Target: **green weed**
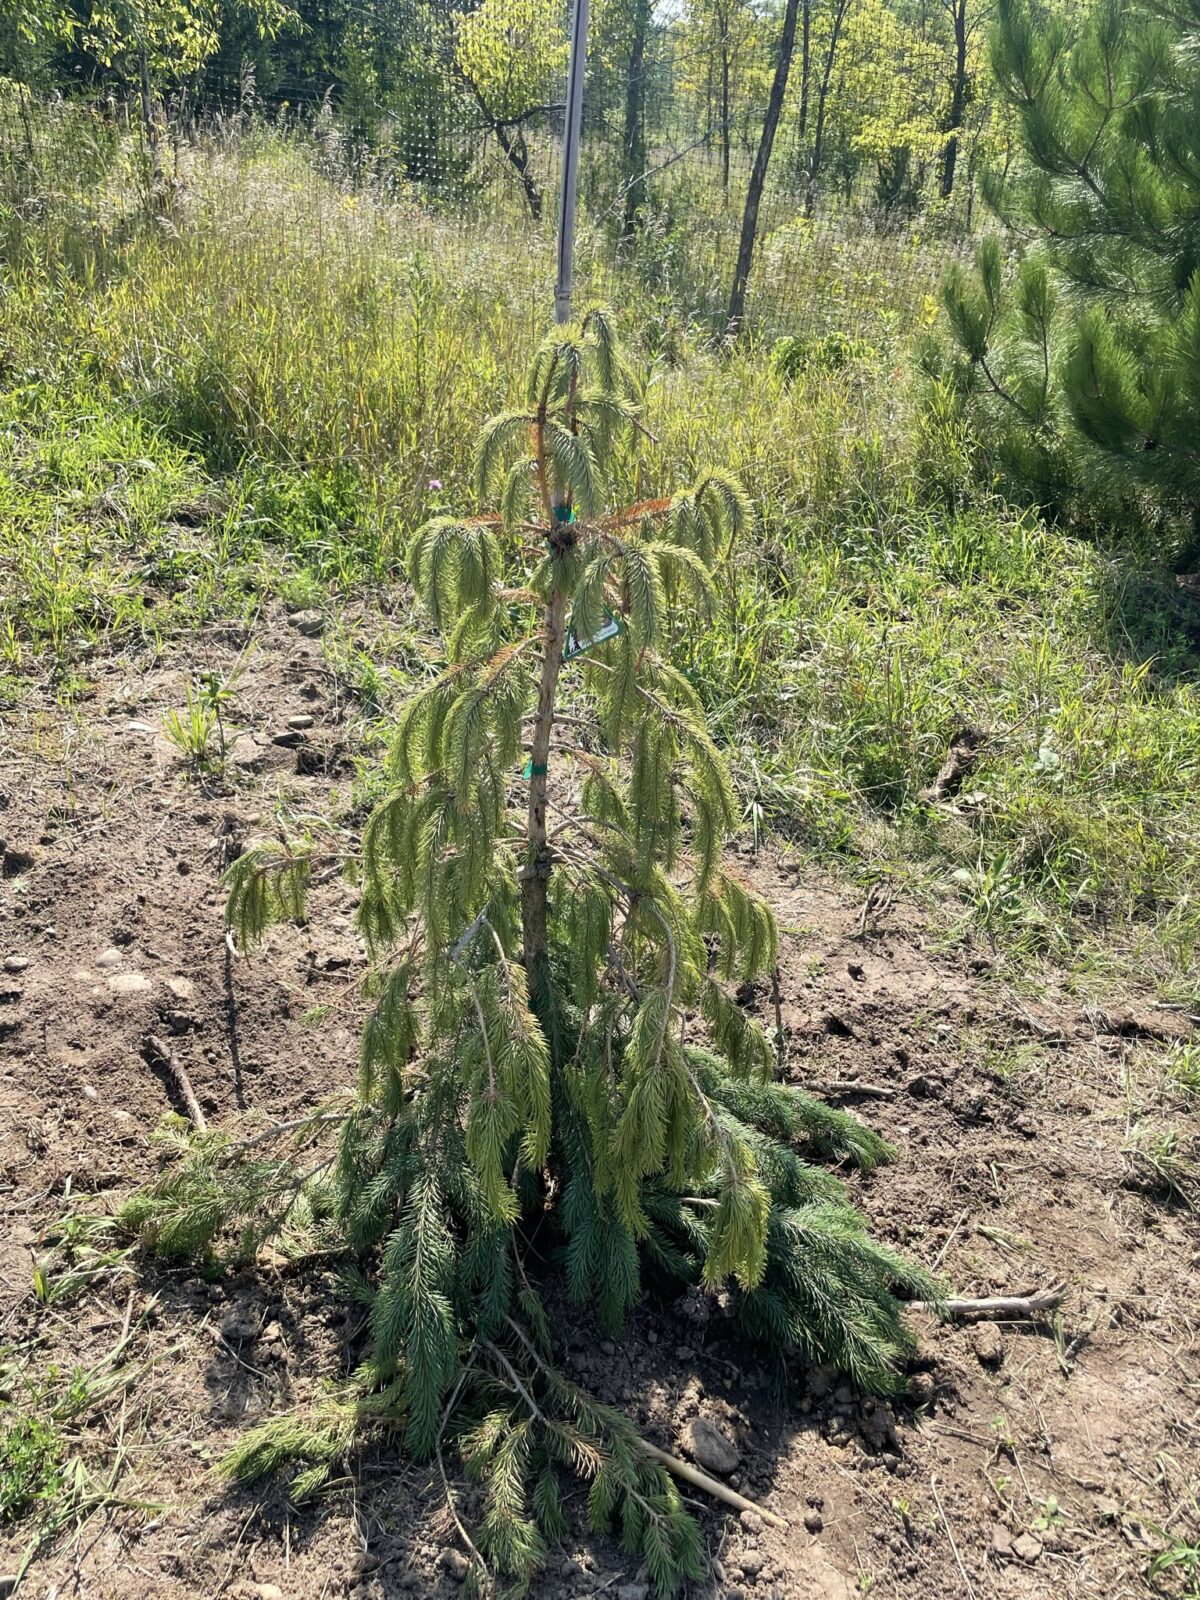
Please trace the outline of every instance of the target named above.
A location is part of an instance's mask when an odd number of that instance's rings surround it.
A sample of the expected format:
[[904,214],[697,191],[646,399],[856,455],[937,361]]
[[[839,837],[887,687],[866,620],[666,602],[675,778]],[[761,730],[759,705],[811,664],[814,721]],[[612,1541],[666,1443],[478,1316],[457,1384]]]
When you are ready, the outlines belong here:
[[166,737],[180,752],[188,763],[199,768],[208,767],[211,743],[217,730],[216,711],[189,686],[187,692],[186,706],[181,710],[169,710],[163,718],[163,730]]
[[15,1520],[24,1515],[36,1504],[54,1501],[61,1488],[64,1445],[57,1427],[16,1407],[0,1409],[0,1523]]
[[1200,1541],[1192,1537],[1178,1535],[1170,1538],[1164,1547],[1156,1553],[1149,1564],[1147,1575],[1151,1581],[1164,1577],[1169,1577],[1182,1584],[1179,1594],[1181,1600],[1195,1600],[1200,1594]]
[[1160,1196],[1190,1209],[1196,1202],[1200,1172],[1187,1141],[1178,1127],[1149,1128],[1138,1125],[1131,1131],[1121,1150],[1127,1169],[1126,1183],[1131,1186]]
[[1190,1096],[1200,1094],[1200,1044],[1178,1040],[1169,1050],[1166,1062],[1166,1073],[1168,1079],[1174,1087]]

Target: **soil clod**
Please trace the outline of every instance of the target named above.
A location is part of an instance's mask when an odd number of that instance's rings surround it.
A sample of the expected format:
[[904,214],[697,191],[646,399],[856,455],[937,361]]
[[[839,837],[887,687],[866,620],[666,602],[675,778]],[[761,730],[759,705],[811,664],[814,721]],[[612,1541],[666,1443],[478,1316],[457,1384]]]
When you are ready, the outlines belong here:
[[689,1424],[685,1434],[685,1443],[694,1460],[706,1470],[725,1477],[737,1468],[740,1458],[739,1452],[726,1433],[704,1417],[695,1417]]

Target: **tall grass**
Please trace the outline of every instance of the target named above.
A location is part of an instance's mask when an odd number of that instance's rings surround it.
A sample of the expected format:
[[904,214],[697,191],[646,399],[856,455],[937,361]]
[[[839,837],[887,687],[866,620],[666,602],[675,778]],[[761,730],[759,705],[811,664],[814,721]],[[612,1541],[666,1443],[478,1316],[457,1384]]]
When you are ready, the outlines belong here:
[[[971,443],[920,394],[904,340],[924,313],[910,286],[879,284],[879,313],[856,333],[852,356],[778,364],[761,342],[723,352],[653,285],[620,302],[654,439],[620,461],[618,493],[638,498],[716,461],[741,475],[759,508],[758,544],[729,565],[714,622],[674,642],[736,760],[748,817],[844,858],[855,873],[902,872],[945,908],[946,920],[1019,957],[1068,956],[1082,936],[1133,951],[1166,984],[1192,987],[1200,934],[1200,682],[1195,604],[1166,580],[995,503],[973,477]],[[4,211],[0,435],[0,649],[11,686],[44,661],[69,688],[95,649],[176,630],[302,585],[331,601],[397,586],[407,533],[438,502],[468,503],[471,441],[480,418],[506,404],[545,318],[547,262],[504,231],[472,233],[431,217],[405,192],[344,185],[314,167],[300,143],[256,130],[189,149],[169,218],[147,219],[118,151],[95,182],[63,178]],[[957,812],[929,811],[918,800],[962,722],[988,730],[988,749]]]

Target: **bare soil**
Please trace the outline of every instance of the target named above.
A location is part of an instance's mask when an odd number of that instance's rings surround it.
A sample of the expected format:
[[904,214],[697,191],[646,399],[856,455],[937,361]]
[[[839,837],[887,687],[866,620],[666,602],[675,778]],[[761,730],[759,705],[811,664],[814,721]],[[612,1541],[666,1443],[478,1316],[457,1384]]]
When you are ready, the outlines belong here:
[[[157,1170],[153,1131],[167,1109],[183,1110],[173,1081],[143,1049],[148,1032],[168,1037],[213,1123],[250,1108],[291,1117],[353,1080],[363,954],[353,929],[353,894],[335,877],[317,888],[309,926],[276,931],[263,955],[234,959],[224,939],[218,874],[232,842],[310,817],[347,819],[360,726],[322,651],[278,616],[257,629],[251,652],[238,628],[208,630],[171,654],[89,663],[94,695],[67,712],[44,685],[6,713],[0,735],[0,1000],[0,1335],[35,1371],[97,1362],[129,1323],[143,1367],[136,1382],[81,1425],[79,1445],[101,1467],[119,1443],[125,1464],[119,1493],[162,1509],[110,1508],[39,1554],[22,1589],[42,1597],[372,1597],[459,1592],[454,1534],[429,1470],[383,1448],[363,1453],[315,1503],[296,1509],[277,1485],[253,1493],[222,1488],[209,1470],[246,1424],[309,1395],[322,1377],[343,1373],[362,1350],[361,1316],[321,1271],[257,1269],[211,1280],[156,1263],[98,1283],[73,1302],[38,1305],[32,1270],[65,1207],[85,1195],[116,1199]],[[1195,1218],[1126,1150],[1133,1088],[1153,1089],[1157,1062],[1190,1021],[1137,993],[1108,996],[1102,1014],[1084,1004],[1064,972],[1018,994],[994,953],[936,937],[941,921],[899,895],[862,891],[776,848],[742,862],[772,900],[785,936],[780,1001],[792,1078],[830,1089],[897,1144],[898,1160],[853,1187],[880,1235],[943,1271],[959,1294],[1024,1292],[1066,1281],[1062,1316],[1035,1324],[951,1326],[921,1315],[910,1397],[896,1404],[863,1397],[825,1369],[796,1370],[793,1398],[778,1405],[766,1366],[733,1336],[719,1305],[644,1303],[618,1344],[565,1311],[555,1326],[559,1355],[596,1393],[624,1407],[648,1438],[682,1454],[687,1421],[701,1415],[724,1429],[740,1455],[731,1483],[789,1520],[786,1532],[698,1501],[714,1573],[700,1595],[842,1600],[852,1595],[1112,1598],[1148,1593],[1147,1565],[1200,1479]],[[207,785],[189,776],[160,729],[194,673],[241,661],[229,781]],[[576,1528],[534,1587],[539,1600],[642,1599],[646,1581],[615,1543],[586,1534],[581,1496],[567,1508]],[[14,1570],[30,1530],[8,1528],[0,1570]],[[1191,1129],[1183,1102],[1166,1107],[1174,1126]],[[772,997],[753,997],[770,1022]]]

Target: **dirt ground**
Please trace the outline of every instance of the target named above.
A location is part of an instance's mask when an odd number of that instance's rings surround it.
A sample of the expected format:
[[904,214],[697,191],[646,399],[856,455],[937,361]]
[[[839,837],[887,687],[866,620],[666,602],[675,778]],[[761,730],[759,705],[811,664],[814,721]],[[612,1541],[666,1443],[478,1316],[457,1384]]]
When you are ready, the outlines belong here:
[[[149,1138],[178,1091],[143,1045],[149,1032],[168,1037],[214,1124],[248,1108],[291,1117],[353,1081],[361,950],[349,891],[335,878],[317,889],[309,927],[276,931],[262,955],[233,959],[223,937],[218,874],[230,840],[348,812],[358,723],[323,650],[277,616],[258,630],[250,653],[239,629],[210,629],[173,654],[90,663],[94,694],[66,712],[45,687],[4,712],[0,730],[0,1337],[30,1374],[98,1362],[128,1328],[139,1376],[78,1425],[78,1446],[99,1468],[118,1451],[122,1499],[42,1549],[21,1590],[42,1597],[371,1597],[458,1593],[461,1562],[430,1471],[383,1449],[364,1453],[315,1503],[296,1510],[279,1488],[224,1490],[209,1470],[245,1424],[306,1396],[361,1352],[362,1319],[320,1271],[258,1270],[206,1281],[192,1271],[156,1266],[103,1278],[75,1299],[38,1305],[32,1274],[56,1218],[83,1195],[116,1199],[154,1171],[160,1158]],[[698,1501],[714,1575],[696,1594],[810,1600],[859,1595],[1120,1598],[1148,1593],[1147,1566],[1200,1479],[1195,1219],[1127,1149],[1131,1093],[1192,1022],[1134,992],[1088,1007],[1062,975],[1016,990],[990,952],[935,938],[930,917],[902,897],[856,890],[776,848],[744,863],[771,897],[784,933],[782,1016],[794,1080],[822,1086],[896,1142],[899,1159],[853,1187],[881,1236],[944,1272],[958,1294],[1027,1292],[1065,1281],[1062,1314],[1035,1324],[942,1325],[923,1315],[909,1398],[895,1405],[864,1398],[825,1369],[795,1373],[797,1400],[779,1410],[765,1369],[708,1304],[644,1305],[615,1345],[574,1314],[557,1319],[558,1354],[599,1396],[623,1406],[650,1440],[682,1453],[687,1421],[702,1414],[731,1436],[740,1458],[730,1483],[788,1521],[785,1531]],[[230,782],[208,786],[189,777],[160,730],[194,672],[241,661]],[[576,1528],[534,1587],[538,1600],[644,1600],[646,1579],[614,1543],[585,1534],[580,1495],[567,1508]],[[29,1525],[7,1530],[0,1570],[15,1571]]]

